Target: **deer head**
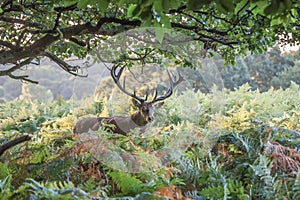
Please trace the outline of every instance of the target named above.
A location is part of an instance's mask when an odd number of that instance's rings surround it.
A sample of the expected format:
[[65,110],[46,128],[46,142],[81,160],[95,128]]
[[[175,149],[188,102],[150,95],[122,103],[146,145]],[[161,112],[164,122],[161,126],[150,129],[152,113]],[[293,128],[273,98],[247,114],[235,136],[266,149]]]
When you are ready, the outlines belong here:
[[122,92],[132,97],[132,101],[135,106],[139,109],[137,113],[135,114],[136,118],[136,123],[139,125],[144,125],[154,120],[154,116],[155,110],[156,109],[160,108],[164,103],[165,102],[158,102],[164,100],[172,95],[174,88],[181,82],[185,79],[181,76],[180,72],[178,78],[173,74],[172,74],[167,70],[168,75],[170,84],[170,88],[162,95],[161,96],[157,96],[157,90],[155,90],[154,98],[150,101],[146,101],[148,100],[148,91],[146,91],[146,93],[145,98],[142,98],[136,95],[136,91],[133,91],[133,93],[127,91],[125,87],[125,79],[124,77],[123,86],[120,82],[120,78],[125,67],[121,67],[117,65],[114,65],[111,70],[111,76],[113,79],[115,83]]

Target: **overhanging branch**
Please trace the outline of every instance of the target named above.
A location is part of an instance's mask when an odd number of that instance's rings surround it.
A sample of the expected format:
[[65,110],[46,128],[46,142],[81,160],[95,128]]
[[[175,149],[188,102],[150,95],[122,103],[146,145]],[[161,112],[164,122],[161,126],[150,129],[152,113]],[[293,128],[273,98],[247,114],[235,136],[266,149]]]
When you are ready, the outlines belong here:
[[16,46],[9,42],[4,41],[0,40],[0,46],[3,46],[8,48],[12,50],[16,50],[18,48]]
[[21,62],[6,70],[0,71],[0,76],[10,75],[10,74],[26,65],[30,64],[33,59],[34,58],[29,58]]
[[78,71],[80,68],[80,66],[76,65],[78,66],[73,66],[67,63],[54,54],[48,51],[46,51],[42,54],[45,56],[49,58],[56,63],[65,71],[73,75],[83,77],[87,77],[87,75],[82,75],[78,73]]
[[[29,58],[21,62],[6,70],[0,71],[0,76],[9,76],[10,78],[23,80],[31,83],[38,84],[38,82],[36,81],[34,81],[28,78],[30,76],[26,75],[14,75],[13,72],[14,72],[19,69],[20,69],[24,66],[29,64],[32,63],[33,58]],[[34,62],[33,64],[35,64]]]
[[26,75],[16,75],[10,74],[7,76],[11,77],[9,78],[18,79],[29,82],[34,84],[38,84],[38,81],[35,81],[28,78],[30,76]]
[[3,16],[0,16],[0,20],[6,22],[13,24],[20,24],[31,27],[42,28],[42,24],[40,24],[24,20],[20,19],[7,17]]

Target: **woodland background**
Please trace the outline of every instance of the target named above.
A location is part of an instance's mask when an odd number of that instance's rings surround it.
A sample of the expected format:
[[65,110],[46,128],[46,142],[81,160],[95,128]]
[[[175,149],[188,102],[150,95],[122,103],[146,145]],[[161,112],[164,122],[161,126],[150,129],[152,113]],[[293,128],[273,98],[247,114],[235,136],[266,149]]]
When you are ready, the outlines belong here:
[[[110,74],[105,65],[101,64],[93,63],[88,67],[82,69],[89,72],[89,78],[76,78],[73,76],[65,73],[57,67],[54,63],[44,59],[41,66],[35,67],[32,71],[30,65],[26,73],[33,79],[39,81],[39,85],[29,84],[25,82],[22,83],[11,79],[8,77],[0,77],[0,97],[2,102],[12,100],[18,97],[33,100],[37,99],[42,100],[51,100],[56,99],[60,96],[66,99],[75,98],[80,99],[86,96],[94,95],[95,88],[99,92],[101,92],[101,87],[105,88],[106,92],[109,93],[113,86],[109,78]],[[237,57],[235,66],[229,65],[225,66],[222,58],[216,56],[212,62],[215,65],[210,67],[218,71],[223,82],[222,87],[231,90],[237,88],[246,83],[250,85],[252,90],[258,90],[262,92],[269,90],[272,86],[275,90],[280,88],[287,89],[292,81],[300,85],[299,72],[300,74],[300,52],[282,54],[278,46],[261,55],[255,55],[244,57]],[[178,69],[183,70],[187,79],[192,80],[191,86],[195,91],[199,90],[203,92],[209,92],[209,88],[205,84],[204,75],[191,69]],[[70,60],[75,65],[84,65],[85,60]],[[154,83],[158,77],[154,72],[152,79]]]

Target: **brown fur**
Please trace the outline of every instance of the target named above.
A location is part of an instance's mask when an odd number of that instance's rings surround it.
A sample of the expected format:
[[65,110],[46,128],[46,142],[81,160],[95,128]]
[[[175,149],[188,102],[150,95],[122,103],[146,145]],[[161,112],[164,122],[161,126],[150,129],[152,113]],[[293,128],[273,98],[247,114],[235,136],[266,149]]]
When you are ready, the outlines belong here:
[[[138,111],[130,116],[124,117],[119,116],[109,117],[91,117],[80,119],[76,124],[73,131],[75,134],[79,134],[88,132],[89,130],[93,131],[97,131],[100,127],[102,127],[106,130],[111,131],[111,132],[120,134],[125,135],[131,130],[137,128],[143,128],[153,119],[149,120],[149,109],[153,109],[161,107],[163,104],[163,102],[154,106],[149,103],[139,107],[139,111]],[[143,106],[145,110],[144,112],[143,110]]]

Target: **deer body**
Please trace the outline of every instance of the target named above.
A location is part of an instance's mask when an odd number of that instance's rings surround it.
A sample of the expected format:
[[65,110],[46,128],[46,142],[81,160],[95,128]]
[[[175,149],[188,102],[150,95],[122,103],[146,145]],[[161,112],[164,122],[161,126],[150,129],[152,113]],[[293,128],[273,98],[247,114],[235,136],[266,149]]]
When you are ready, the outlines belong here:
[[150,122],[154,121],[154,115],[155,109],[160,108],[163,104],[163,102],[157,103],[155,102],[161,101],[169,97],[173,92],[173,88],[182,81],[184,80],[182,76],[181,77],[179,73],[179,79],[176,81],[172,80],[170,73],[168,72],[171,87],[164,95],[157,97],[157,90],[152,101],[148,102],[147,103],[148,93],[147,91],[145,99],[137,96],[135,90],[133,94],[129,92],[125,89],[125,78],[124,81],[124,85],[122,86],[119,81],[121,75],[124,68],[119,68],[119,72],[116,72],[118,66],[111,68],[111,75],[113,79],[116,84],[120,89],[122,91],[126,94],[132,97],[133,103],[139,110],[130,116],[124,117],[120,116],[108,117],[92,117],[84,118],[78,121],[75,126],[73,130],[74,133],[79,134],[88,132],[89,130],[96,131],[101,127],[105,127],[107,131],[108,130],[114,133],[118,133],[124,135],[125,135],[131,130],[137,128],[143,128]]
[[143,116],[141,112],[142,112],[140,109],[139,111],[135,113],[130,116],[124,117],[120,116],[108,117],[92,117],[84,118],[78,121],[75,126],[74,131],[74,133],[78,134],[88,132],[89,130],[96,131],[102,126],[104,126],[105,127],[105,124],[109,125],[113,125],[107,127],[106,126],[106,130],[108,130],[114,133],[118,133],[124,135],[126,135],[129,131],[134,129],[137,128],[144,128],[147,124],[149,122],[153,120],[154,118],[149,117],[147,121]]

